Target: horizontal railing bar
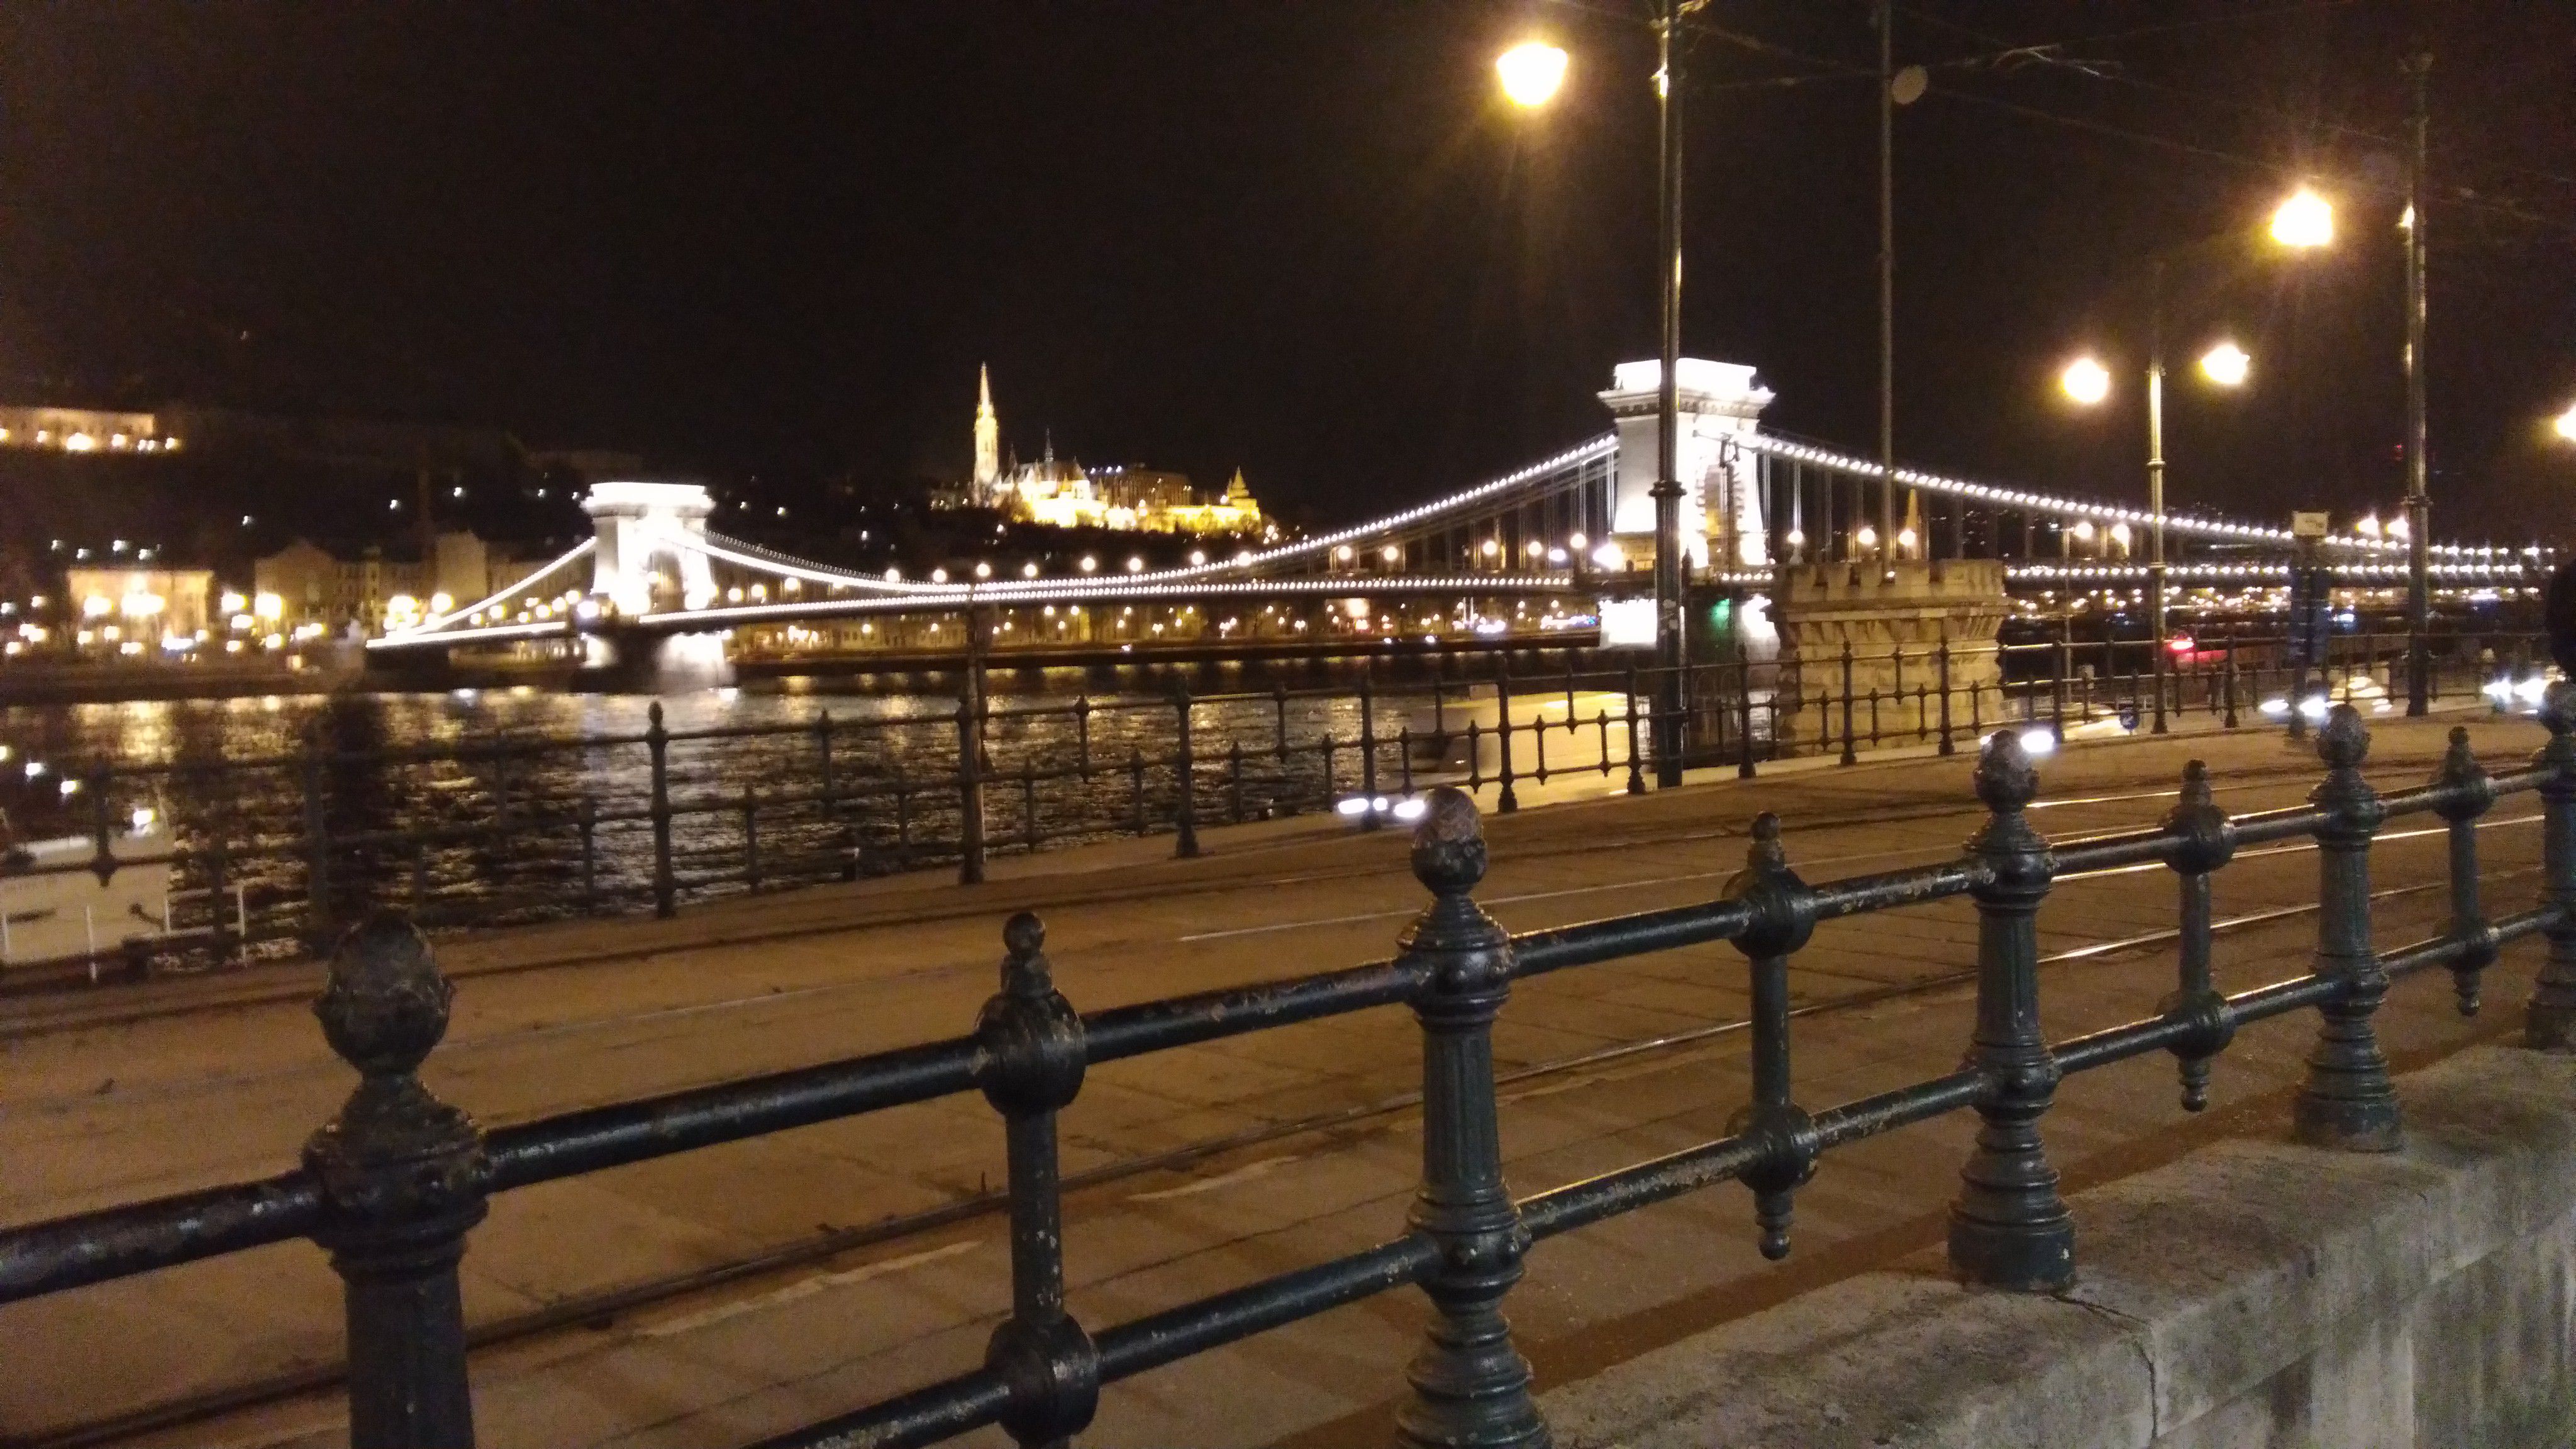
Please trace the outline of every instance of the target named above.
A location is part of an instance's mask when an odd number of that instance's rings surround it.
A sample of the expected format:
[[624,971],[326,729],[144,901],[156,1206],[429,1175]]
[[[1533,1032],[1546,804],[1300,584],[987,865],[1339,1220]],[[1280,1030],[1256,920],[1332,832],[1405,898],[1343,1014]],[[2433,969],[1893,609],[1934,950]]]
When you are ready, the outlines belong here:
[[1312,976],[1225,989],[1107,1009],[1082,1017],[1087,1061],[1097,1063],[1406,1001],[1419,986],[1417,970],[1391,960]]
[[1976,1071],[1963,1070],[1823,1110],[1812,1117],[1819,1152],[1972,1105],[1986,1091],[1986,1079]]
[[1543,1239],[1740,1176],[1762,1157],[1762,1144],[1744,1134],[1734,1134],[1522,1199],[1520,1209],[1523,1224],[1534,1239]]
[[491,1131],[487,1142],[494,1191],[501,1191],[957,1093],[973,1087],[980,1044],[967,1036],[558,1115]]
[[2161,827],[2099,837],[2052,849],[2053,873],[2060,877],[2170,859],[2173,853],[2184,841]]
[[1000,1375],[989,1369],[977,1369],[843,1416],[759,1441],[748,1449],[898,1449],[917,1449],[996,1423],[1010,1403],[1010,1388]]
[[2258,844],[2314,834],[2332,819],[2330,812],[2307,806],[2295,806],[2231,817],[2239,846]]
[[1894,871],[1859,875],[1808,888],[1806,898],[1819,921],[1939,900],[1965,893],[1981,882],[1987,868],[1975,860],[1960,860]]
[[1108,1328],[1097,1337],[1102,1381],[1109,1383],[1414,1282],[1438,1259],[1438,1250],[1426,1235],[1413,1234],[1356,1253],[1268,1278]]
[[260,1180],[192,1191],[0,1231],[0,1303],[12,1302],[305,1236],[321,1221],[320,1187],[309,1174],[299,1170]]
[[1741,902],[1721,900],[1613,917],[1513,936],[1514,975],[1525,977],[1615,959],[1737,937],[1749,926],[1753,911]]

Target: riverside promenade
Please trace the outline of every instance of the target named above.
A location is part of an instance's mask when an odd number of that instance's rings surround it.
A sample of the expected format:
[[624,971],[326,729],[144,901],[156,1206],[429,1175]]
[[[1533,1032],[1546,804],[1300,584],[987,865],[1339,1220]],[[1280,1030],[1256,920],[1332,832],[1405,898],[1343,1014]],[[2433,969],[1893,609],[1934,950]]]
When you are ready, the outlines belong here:
[[[959,1033],[991,990],[1002,919],[1021,908],[1045,915],[1058,986],[1087,1009],[1382,958],[1424,897],[1405,867],[1403,834],[1310,818],[1207,832],[1207,858],[1176,862],[1152,839],[998,861],[980,889],[908,877],[717,904],[669,921],[594,922],[449,939],[440,956],[459,984],[454,1025],[423,1075],[487,1125]],[[745,1441],[973,1363],[1006,1301],[998,1120],[967,1100],[898,1110],[502,1197],[464,1262],[482,1440],[488,1445],[719,1445]],[[1417,1031],[1393,1008],[1098,1068],[1064,1118],[1068,1260],[1076,1312],[1109,1321],[1374,1240],[1400,1221],[1418,1172]],[[304,1008],[317,972],[274,969],[11,1007],[0,1108],[0,1219],[24,1221],[281,1168],[349,1085]],[[332,1394],[289,1392],[338,1351],[338,1281],[299,1243],[0,1309],[16,1371],[0,1389],[0,1434],[24,1444],[322,1445],[346,1432]],[[1791,863],[1811,881],[1947,859],[1979,820],[1964,754],[1706,781],[1636,799],[1593,777],[1522,789],[1523,812],[1487,820],[1494,865],[1477,898],[1516,932],[1711,897],[1741,864],[1754,812],[1783,815]],[[1954,1116],[1838,1153],[1800,1197],[1797,1254],[1779,1268],[1758,1259],[1746,1195],[1723,1188],[1580,1232],[1535,1256],[1510,1311],[1544,1384],[1561,1383],[1938,1240],[1973,1121]],[[1522,984],[1496,1029],[1512,1187],[1526,1193],[1707,1137],[1745,1100],[1745,964],[1733,948],[1708,946]],[[1340,1444],[1383,1440],[1422,1307],[1410,1294],[1351,1308],[1108,1391],[1087,1445]],[[1801,1100],[1839,1102],[1955,1064],[1968,1035],[1974,912],[1957,902],[1827,924],[1793,964]],[[2181,1114],[2169,1061],[2147,1058],[2069,1081],[2043,1129],[2071,1187],[2117,1179],[2232,1131],[2274,1135],[2314,1023],[2298,1015],[2250,1029],[2218,1064],[2208,1115]],[[2041,912],[2043,1008],[2051,1037],[2139,1016],[2172,987],[2173,880],[2160,866],[2061,879]],[[2045,761],[2035,823],[2056,840],[2153,822],[2189,756],[2208,760],[2221,804],[2238,811],[2293,803],[2319,775],[2313,755],[2257,732],[2072,747]],[[2300,971],[2314,930],[2311,847],[2251,848],[2217,880],[2219,985],[2236,990]],[[2408,982],[2380,1015],[2401,1069],[2513,1030],[2539,948],[2523,944],[2488,973],[2486,1015],[2462,1019],[2441,980]],[[2386,830],[2372,853],[2382,945],[2429,933],[2446,910],[2438,825]],[[2511,910],[2535,888],[2536,805],[2518,799],[2489,817],[2482,843],[2491,907]],[[2368,774],[2386,789],[2429,777],[2450,722],[2377,720]],[[2543,738],[2530,719],[2464,716],[2490,769],[2518,764]],[[144,1428],[153,1407],[265,1383],[257,1401]]]

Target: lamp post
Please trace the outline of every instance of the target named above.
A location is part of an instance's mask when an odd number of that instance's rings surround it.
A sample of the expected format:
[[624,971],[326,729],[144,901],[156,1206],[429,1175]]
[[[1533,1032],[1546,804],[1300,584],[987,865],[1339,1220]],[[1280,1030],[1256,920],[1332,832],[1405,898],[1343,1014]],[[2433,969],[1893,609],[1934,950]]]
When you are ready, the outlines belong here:
[[[1648,493],[1654,504],[1655,552],[1653,561],[1658,679],[1654,692],[1651,735],[1659,789],[1682,783],[1684,634],[1682,601],[1684,568],[1679,531],[1679,503],[1685,492],[1678,478],[1678,380],[1682,270],[1682,146],[1680,22],[1706,0],[1660,0],[1655,23],[1658,44],[1659,192],[1660,345],[1656,478]],[[1562,84],[1568,59],[1562,48],[1533,40],[1507,50],[1497,61],[1497,74],[1507,97],[1526,109],[1550,102]]]
[[[2162,262],[2154,266],[2156,304],[2151,318],[2149,359],[2145,377],[2147,413],[2147,471],[2149,487],[2149,608],[2154,694],[2152,733],[2169,732],[2165,698],[2168,686],[2165,524],[2163,418],[2165,372],[2161,308]],[[2061,387],[2071,401],[2089,407],[2105,401],[2111,389],[2110,372],[2088,355],[2077,359],[2061,373]],[[2199,365],[2205,381],[2230,388],[2242,385],[2250,374],[2250,356],[2232,341],[2222,341],[2202,355]]]
[[2405,346],[2407,494],[2409,569],[2408,614],[2409,631],[2407,715],[2416,718],[2428,711],[2429,516],[2425,365],[2426,325],[2426,223],[2422,193],[2427,156],[2429,54],[2418,53],[2406,62],[2412,88],[2407,210],[2405,216],[2407,341]]

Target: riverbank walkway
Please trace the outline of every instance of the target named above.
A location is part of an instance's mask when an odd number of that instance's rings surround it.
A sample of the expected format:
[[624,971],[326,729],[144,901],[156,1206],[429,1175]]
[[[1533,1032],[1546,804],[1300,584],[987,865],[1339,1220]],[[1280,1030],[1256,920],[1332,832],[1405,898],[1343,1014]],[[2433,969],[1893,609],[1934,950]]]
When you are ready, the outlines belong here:
[[[1018,908],[1045,914],[1058,985],[1083,1010],[1383,958],[1424,895],[1405,867],[1405,832],[1313,817],[1208,831],[1206,858],[1174,861],[1168,836],[997,860],[984,887],[904,877],[718,903],[666,920],[591,921],[443,940],[440,959],[460,983],[453,1025],[424,1078],[487,1125],[965,1032],[993,986],[1001,920]],[[998,1118],[959,1100],[797,1131],[506,1195],[474,1237],[463,1269],[485,1446],[725,1446],[806,1421],[974,1363],[1008,1296]],[[1381,1238],[1400,1222],[1418,1171],[1417,1029],[1391,1008],[1097,1068],[1063,1118],[1071,1305],[1086,1321],[1108,1322]],[[284,967],[76,1001],[14,1004],[0,1023],[0,1219],[24,1221],[282,1168],[350,1086],[304,1008],[316,974]],[[327,1371],[339,1345],[338,1282],[310,1245],[291,1244],[0,1310],[15,1370],[0,1386],[0,1437],[24,1444],[324,1446],[346,1432],[331,1393],[285,1391]],[[1637,799],[1595,775],[1522,786],[1522,812],[1486,820],[1494,864],[1478,898],[1514,931],[1709,898],[1741,864],[1753,813],[1780,812],[1793,866],[1812,881],[1948,858],[1983,814],[1967,790],[1970,758],[1922,755],[1734,780],[1730,771]],[[1779,1268],[1758,1259],[1746,1194],[1722,1187],[1542,1247],[1509,1310],[1544,1383],[1556,1383],[1937,1240],[1974,1119],[1957,1115],[1837,1154],[1800,1198],[1796,1256]],[[1746,1096],[1745,963],[1729,946],[1549,975],[1517,987],[1495,1033],[1512,1188],[1524,1194],[1714,1135]],[[1402,1294],[1341,1311],[1108,1391],[1088,1446],[1326,1444],[1382,1441],[1422,1309]],[[1959,902],[1826,925],[1793,964],[1799,1100],[1822,1107],[1948,1067],[1968,1039],[1974,912]],[[2218,1066],[2209,1114],[2181,1114],[2170,1062],[2147,1058],[2069,1081],[2043,1128],[2070,1185],[2117,1178],[2227,1132],[2279,1133],[2313,1024],[2304,1014],[2249,1029]],[[2061,881],[2041,913],[2043,1019],[2052,1038],[2146,1014],[2172,986],[2173,878],[2158,867]],[[2240,812],[2298,800],[2320,769],[2272,730],[2070,747],[2043,762],[2038,826],[2058,838],[2152,823],[2189,756],[2208,759],[2222,804]],[[2217,880],[2219,984],[2235,990],[2305,969],[2316,863],[2305,845],[2249,850]],[[2485,1015],[2460,1018],[2445,980],[2410,981],[2382,1009],[2382,1033],[2403,1068],[2516,1029],[2539,947],[2520,944],[2488,976]],[[2446,911],[2439,826],[2391,828],[2373,851],[2382,946],[2431,934]],[[2490,909],[2516,909],[2536,887],[2537,802],[2494,811],[2483,841]],[[2450,722],[2378,719],[2368,774],[2385,789],[2428,778]],[[2529,718],[2465,717],[2490,769],[2519,764],[2543,739]],[[147,1429],[156,1407],[262,1384],[277,1392]]]

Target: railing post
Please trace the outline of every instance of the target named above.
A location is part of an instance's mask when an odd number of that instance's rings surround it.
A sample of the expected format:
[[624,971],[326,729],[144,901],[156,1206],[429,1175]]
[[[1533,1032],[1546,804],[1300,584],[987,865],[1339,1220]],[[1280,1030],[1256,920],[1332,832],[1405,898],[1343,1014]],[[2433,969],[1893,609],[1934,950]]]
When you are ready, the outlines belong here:
[[1726,882],[1724,897],[1750,904],[1754,921],[1733,943],[1749,960],[1751,979],[1752,1099],[1730,1122],[1728,1132],[1760,1138],[1764,1154],[1740,1178],[1754,1194],[1760,1253],[1774,1262],[1789,1254],[1795,1190],[1811,1179],[1821,1148],[1810,1117],[1792,1101],[1789,959],[1811,936],[1815,919],[1802,882],[1787,866],[1778,816],[1766,810],[1755,818],[1745,869]]
[[[1360,725],[1361,795],[1373,803],[1378,795],[1377,763],[1375,753],[1376,739],[1374,733],[1374,694],[1372,682],[1368,674],[1364,672],[1358,690]],[[1361,814],[1362,830],[1373,831],[1381,828],[1383,823],[1380,813],[1373,806]]]
[[2057,743],[2063,744],[2065,737],[2065,720],[2069,679],[2072,668],[2072,654],[2071,639],[2062,635],[2058,643],[2055,677],[2052,683],[2052,734]]
[[1041,832],[1038,810],[1037,785],[1033,759],[1024,759],[1021,774],[1021,799],[1023,815],[1023,847],[1026,852],[1033,854],[1040,848]]
[[2548,687],[2540,716],[2551,737],[2534,761],[2551,772],[2538,788],[2544,802],[2543,849],[2543,904],[2555,912],[2555,920],[2544,929],[2550,947],[2526,1010],[2524,1042],[2528,1048],[2564,1053],[2576,1050],[2576,683],[2561,681]]
[[1513,960],[1509,937],[1470,897],[1487,868],[1487,851],[1473,799],[1452,787],[1433,790],[1412,844],[1413,873],[1435,898],[1400,939],[1401,958],[1419,983],[1412,1002],[1423,1033],[1423,1179],[1408,1222],[1438,1245],[1440,1258],[1421,1283],[1435,1310],[1423,1345],[1407,1369],[1414,1396],[1398,1413],[1398,1442],[1414,1449],[1542,1449],[1552,1441],[1529,1392],[1531,1369],[1514,1345],[1500,1303],[1521,1274],[1528,1238],[1503,1178],[1493,1071],[1491,1026],[1508,996]]
[[1231,823],[1240,824],[1245,820],[1243,784],[1243,758],[1239,740],[1229,739],[1228,745],[1227,786]]
[[2368,753],[2369,734],[2358,711],[2347,703],[2335,705],[2317,732],[2317,749],[2329,772],[2309,798],[2327,817],[2318,830],[2319,909],[2314,971],[2341,984],[2340,994],[2321,1003],[2319,1039],[2306,1058],[2308,1072],[2294,1102],[2293,1126],[2295,1139],[2311,1145],[2358,1151],[2394,1151],[2400,1143],[2400,1109],[2372,1019],[2388,988],[2388,978],[2372,946],[2368,851],[2385,808],[2359,769]]
[[1639,712],[1640,685],[1637,666],[1632,662],[1628,665],[1625,696],[1628,767],[1626,794],[1640,796],[1646,793],[1642,764],[1641,734]]
[[1131,821],[1132,833],[1141,837],[1147,833],[1144,780],[1145,766],[1140,747],[1131,746],[1131,756],[1128,767],[1131,787]]
[[1175,771],[1177,791],[1175,858],[1195,858],[1201,853],[1197,837],[1194,794],[1195,780],[1191,698],[1185,681],[1177,686],[1175,698],[1177,733]]
[[1284,682],[1274,683],[1273,702],[1274,706],[1275,754],[1278,763],[1284,766],[1288,760],[1289,750],[1287,715],[1288,695]]
[[762,868],[757,814],[758,804],[754,788],[748,785],[743,788],[741,805],[745,880],[747,890],[756,894],[762,885]]
[[1977,879],[1971,889],[1979,914],[1979,974],[1976,1023],[1967,1065],[1985,1079],[1976,1107],[1982,1123],[1949,1220],[1949,1257],[1954,1268],[1972,1283],[2022,1291],[2052,1291],[2073,1279],[2073,1225],[2038,1130],[2061,1074],[2041,1032],[2038,1012],[2036,911],[2050,889],[2054,863],[2047,843],[2030,825],[2024,811],[2038,791],[2037,771],[2016,733],[2005,729],[1985,741],[1975,773],[1976,791],[1991,813],[1969,844]]
[[1843,643],[1840,659],[1842,694],[1843,743],[1838,763],[1843,766],[1855,765],[1856,761],[1854,734],[1854,655],[1852,642],[1847,637]]
[[1938,754],[1945,757],[1955,755],[1952,713],[1952,663],[1951,648],[1945,628],[1942,632],[1936,654],[1937,685],[1940,693]]
[[1072,708],[1077,728],[1077,772],[1082,779],[1089,780],[1093,774],[1089,720],[1093,707],[1086,693],[1078,696]]
[[650,789],[648,809],[653,845],[653,886],[656,917],[669,918],[675,914],[675,884],[672,856],[672,817],[668,778],[668,739],[662,704],[658,700],[649,705],[646,738],[650,767]]
[[350,932],[334,953],[326,986],[313,1007],[332,1049],[362,1076],[334,1120],[306,1142],[303,1162],[320,1187],[325,1217],[315,1234],[344,1282],[351,1449],[471,1449],[474,1438],[458,1271],[468,1230],[485,1216],[489,1170],[480,1129],[465,1113],[436,1099],[420,1082],[416,1070],[445,1032],[453,992],[420,932],[395,915],[378,914]]
[[306,731],[300,766],[307,858],[307,908],[306,941],[309,952],[318,958],[331,948],[334,933],[331,894],[331,856],[325,775],[326,743],[319,727]]
[[2232,630],[2226,641],[2223,674],[2224,708],[2222,727],[2231,731],[2240,727],[2238,711],[2238,668],[2236,656],[2236,639]]
[[819,713],[813,728],[817,752],[821,783],[820,788],[822,813],[827,822],[837,816],[837,784],[832,746],[831,718],[827,709]]
[[2454,793],[2436,808],[2448,825],[2447,835],[2451,912],[2448,935],[2465,946],[2451,965],[2459,1014],[2474,1017],[2481,1006],[2481,972],[2498,958],[2500,943],[2485,916],[2480,888],[2476,825],[2495,800],[2489,776],[2477,761],[2465,726],[2452,727],[2447,750],[2431,784]]
[[2207,1107],[2211,1061],[2232,1041],[2233,1025],[2223,994],[2213,986],[2211,874],[2232,858],[2237,840],[2229,815],[2215,804],[2205,762],[2194,758],[2186,763],[2178,801],[2165,818],[2164,828],[2177,841],[2168,861],[2179,882],[2179,977],[2177,989],[2159,1004],[2160,1014],[2190,1021],[2193,1034],[2173,1046],[2181,1083],[2181,1106],[2194,1113]]
[[[1737,775],[1743,779],[1755,778],[1756,772],[1753,739],[1753,707],[1750,683],[1750,666],[1749,653],[1740,641],[1736,646],[1738,737]],[[1572,718],[1572,702],[1569,694],[1569,722]]]
[[960,814],[960,848],[959,883],[963,885],[982,884],[986,877],[985,821],[981,761],[983,746],[980,700],[970,684],[967,696],[960,700],[954,715],[958,749],[957,780]]
[[1497,804],[1498,813],[1514,813],[1519,807],[1516,793],[1511,743],[1513,732],[1511,718],[1511,676],[1508,651],[1497,656],[1496,693],[1498,708],[1497,742],[1500,789]]
[[584,794],[579,801],[577,822],[580,844],[580,873],[584,914],[593,913],[597,910],[597,852],[596,848],[597,804],[591,796]]
[[1009,1386],[1009,1402],[999,1419],[1017,1444],[1035,1449],[1065,1449],[1094,1416],[1099,1388],[1098,1354],[1089,1335],[1065,1310],[1057,1112],[1075,1098],[1085,1075],[1086,1055],[1082,1021],[1052,983],[1050,965],[1043,953],[1044,927],[1037,916],[1022,911],[1007,922],[1000,989],[979,1014],[977,1033],[982,1048],[977,1079],[989,1103],[1005,1116],[1013,1299],[1012,1312],[987,1342],[986,1366]]

